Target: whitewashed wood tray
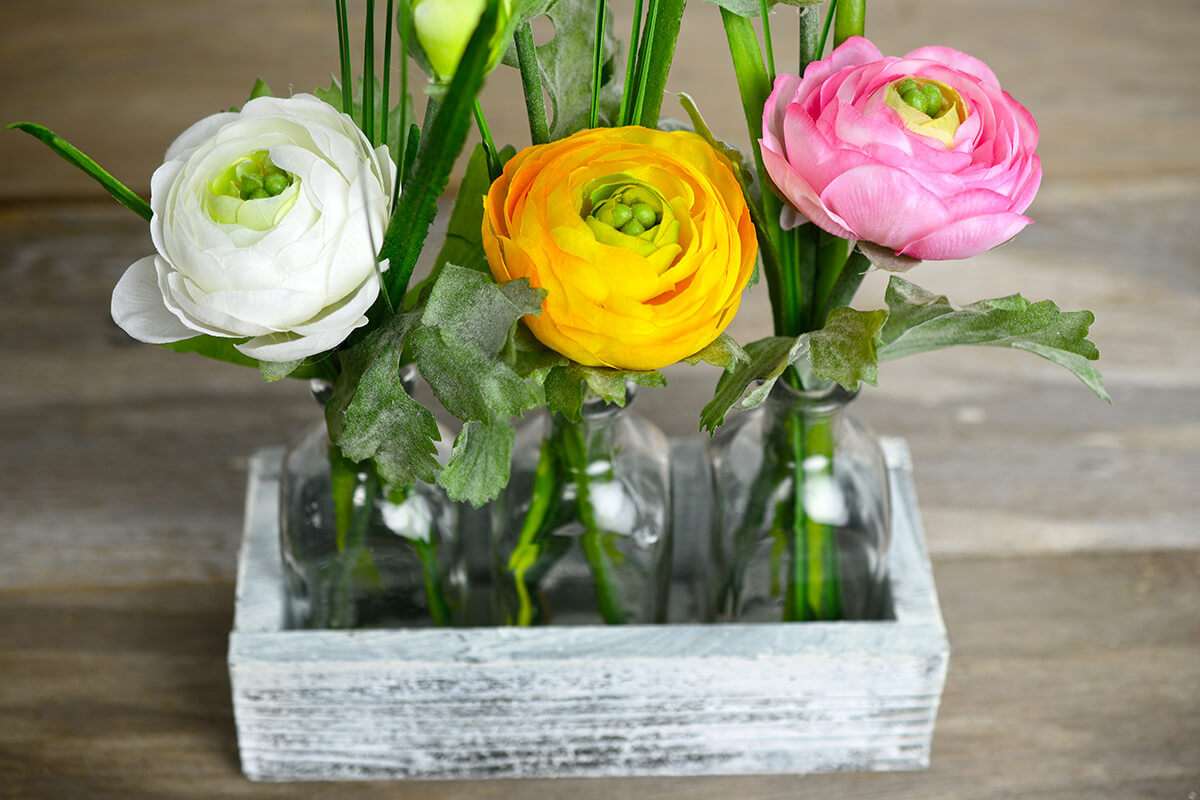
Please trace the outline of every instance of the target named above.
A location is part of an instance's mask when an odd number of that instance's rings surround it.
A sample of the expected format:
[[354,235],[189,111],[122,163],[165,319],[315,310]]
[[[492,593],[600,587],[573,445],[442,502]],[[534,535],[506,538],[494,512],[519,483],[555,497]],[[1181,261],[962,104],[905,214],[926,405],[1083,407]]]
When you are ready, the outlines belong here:
[[227,651],[242,769],[252,780],[411,779],[474,779],[509,777],[772,774],[857,770],[897,770],[925,768],[948,663],[948,645],[921,527],[906,443],[884,439],[892,490],[893,535],[889,558],[895,620],[879,622],[452,629],[333,631],[284,631],[277,498],[280,450],[260,451],[251,461],[244,538],[239,562],[235,623]]

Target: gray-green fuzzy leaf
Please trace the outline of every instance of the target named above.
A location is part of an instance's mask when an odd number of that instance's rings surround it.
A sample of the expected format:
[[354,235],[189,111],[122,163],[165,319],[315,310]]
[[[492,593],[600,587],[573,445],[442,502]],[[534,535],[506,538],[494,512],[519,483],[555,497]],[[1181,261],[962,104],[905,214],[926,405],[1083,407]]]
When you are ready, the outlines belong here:
[[[807,352],[807,334],[796,338],[786,337],[768,337],[750,343],[744,348],[749,360],[722,374],[719,380],[713,397],[701,412],[701,426],[712,433],[723,423],[726,415],[731,408],[753,408],[763,402],[780,375]],[[756,382],[762,383],[747,395],[749,387]]]
[[484,352],[476,342],[461,339],[451,327],[421,327],[412,334],[412,343],[419,369],[444,407],[461,421],[489,420],[496,416],[514,416],[538,404],[538,398],[533,390],[509,365]]
[[477,508],[496,497],[508,482],[511,459],[515,439],[513,426],[505,419],[494,419],[487,421],[467,421],[456,438],[451,456],[444,470],[439,474],[438,481],[452,500],[469,502]]
[[551,368],[544,381],[545,398],[548,409],[553,413],[558,413],[573,421],[580,421],[582,404],[588,390],[606,402],[623,407],[627,399],[626,381],[649,387],[661,387],[666,385],[665,376],[658,370],[648,371],[624,370],[585,366],[571,361],[568,365]]
[[891,314],[880,332],[878,355],[880,361],[956,345],[978,345],[1014,348],[1034,353],[1068,369],[1099,397],[1110,402],[1098,370],[1089,363],[1100,356],[1095,344],[1085,337],[1095,317],[1090,311],[1063,312],[1050,300],[1031,303],[1018,294],[979,302],[959,308],[942,295],[936,295],[897,276],[892,276],[885,297]]
[[809,334],[812,367],[819,377],[835,381],[850,391],[857,390],[860,380],[876,386],[878,374],[878,359],[876,351],[876,338],[880,329],[888,319],[888,311],[882,309],[864,312],[841,306],[830,313],[823,328]]
[[731,337],[722,333],[718,338],[700,351],[684,360],[693,366],[703,361],[726,370],[730,370],[743,363],[749,362],[750,358],[744,349]]
[[531,287],[525,278],[497,284],[491,275],[455,265],[445,265],[429,295],[422,319],[422,327],[439,328],[452,333],[457,339],[473,344],[486,356],[495,357],[509,337],[513,327],[522,316],[539,313],[546,294],[544,290]]
[[417,321],[417,314],[396,315],[356,345],[340,353],[343,370],[334,386],[334,392],[326,407],[326,418],[331,438],[349,460],[360,462],[371,458],[384,481],[395,486],[406,486],[417,480],[432,482],[438,467],[435,443],[440,437],[434,416],[407,394],[399,379],[400,356],[407,336]]

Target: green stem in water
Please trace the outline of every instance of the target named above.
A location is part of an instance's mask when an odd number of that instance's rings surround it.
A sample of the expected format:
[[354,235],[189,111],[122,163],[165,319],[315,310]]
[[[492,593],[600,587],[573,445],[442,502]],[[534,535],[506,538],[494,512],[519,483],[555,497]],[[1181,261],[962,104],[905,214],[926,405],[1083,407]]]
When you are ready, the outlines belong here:
[[806,484],[812,480],[823,481],[832,480],[833,462],[833,418],[806,419],[803,412],[795,411],[788,416],[786,424],[789,443],[794,456],[790,554],[792,559],[784,608],[784,621],[837,620],[843,615],[837,554],[836,527],[811,517],[805,504]]
[[609,556],[604,547],[604,536],[609,535],[598,526],[590,499],[590,485],[591,477],[588,473],[588,450],[584,430],[579,426],[567,423],[560,426],[563,458],[568,471],[576,487],[576,513],[585,530],[580,540],[591,569],[598,608],[606,624],[623,624],[627,622],[624,609],[616,592]]
[[449,625],[449,610],[445,599],[440,567],[437,551],[436,543],[431,537],[429,541],[414,541],[413,543],[421,562],[427,600],[432,621],[436,627],[445,627]]
[[[374,470],[347,460],[336,446],[331,445],[329,452],[331,471],[331,489],[333,494],[336,520],[336,566],[328,616],[328,627],[341,629],[352,628],[356,622],[356,588],[355,575],[365,554],[369,558],[366,539],[373,507],[371,500],[377,493],[378,485]],[[358,502],[360,487],[365,494],[366,502]]]
[[549,513],[560,490],[557,477],[558,462],[552,437],[547,437],[542,444],[534,479],[530,506],[518,536],[518,542],[509,557],[508,568],[512,574],[518,597],[518,614],[516,625],[529,627],[533,620],[533,607],[526,579],[526,573],[537,562],[541,548],[539,541],[549,519]]
[[540,69],[530,24],[525,21],[514,34],[514,39],[518,57],[532,144],[536,145],[549,143],[549,132]]

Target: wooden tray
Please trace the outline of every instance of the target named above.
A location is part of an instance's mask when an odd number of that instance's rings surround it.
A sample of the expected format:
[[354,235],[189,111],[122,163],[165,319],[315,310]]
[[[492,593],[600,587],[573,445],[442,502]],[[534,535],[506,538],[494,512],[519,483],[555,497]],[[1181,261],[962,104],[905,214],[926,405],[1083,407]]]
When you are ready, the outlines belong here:
[[923,768],[929,764],[931,739],[950,654],[919,518],[907,446],[902,440],[884,439],[892,494],[893,532],[888,558],[894,620],[873,622],[321,631],[283,630],[282,576],[278,538],[279,449],[259,451],[250,464],[244,537],[239,562],[235,623],[227,651],[242,769],[253,780],[392,779],[472,779],[514,777],[761,774]]

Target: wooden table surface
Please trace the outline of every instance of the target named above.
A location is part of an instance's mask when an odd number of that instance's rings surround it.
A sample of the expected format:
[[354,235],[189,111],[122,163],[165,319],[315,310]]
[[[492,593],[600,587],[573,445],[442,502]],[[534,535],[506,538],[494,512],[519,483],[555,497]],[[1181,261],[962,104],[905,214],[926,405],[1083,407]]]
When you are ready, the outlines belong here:
[[[1200,7],[1193,0],[1014,2],[998,0],[900,0],[872,4],[867,27],[885,52],[900,53],[927,43],[953,44],[986,60],[1040,121],[1046,181],[1030,213],[1037,221],[1012,244],[967,262],[924,265],[910,277],[963,303],[1015,291],[1096,312],[1094,332],[1113,406],[1095,400],[1067,374],[1024,353],[962,349],[889,363],[856,405],[878,432],[908,437],[952,653],[930,770],[917,773],[730,778],[256,785],[239,774],[225,660],[247,456],[257,447],[286,441],[317,414],[300,383],[264,385],[255,373],[131,342],[108,318],[109,293],[124,268],[152,250],[146,226],[20,133],[0,134],[0,796],[23,798],[643,798],[1197,798],[1200,786],[1200,314]],[[281,92],[322,82],[335,62],[332,13],[326,0],[218,0],[197,4],[126,0],[39,0],[0,7],[0,122],[28,119],[49,123],[143,193],[167,143],[192,120],[239,102],[257,74]],[[696,1],[690,7],[670,88],[693,92],[715,128],[735,142],[745,139],[715,9]],[[715,377],[711,371],[671,369],[671,387],[639,396],[638,406],[674,435],[687,435]],[[526,142],[514,76],[497,73],[484,100],[499,140]],[[743,341],[765,334],[765,291],[756,291],[732,331]],[[878,300],[883,281],[872,277],[857,305]]]

